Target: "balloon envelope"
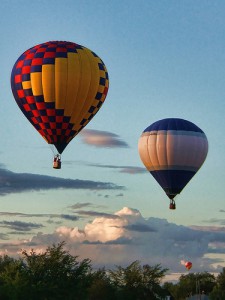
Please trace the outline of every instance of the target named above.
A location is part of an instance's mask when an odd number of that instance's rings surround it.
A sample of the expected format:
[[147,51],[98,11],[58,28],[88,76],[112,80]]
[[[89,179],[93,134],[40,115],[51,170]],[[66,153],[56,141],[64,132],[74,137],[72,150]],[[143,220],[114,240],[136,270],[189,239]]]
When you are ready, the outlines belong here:
[[20,109],[35,128],[49,144],[54,144],[60,154],[65,148],[68,144],[88,123],[98,111],[105,100],[108,90],[109,83],[107,70],[101,59],[93,52],[87,48],[71,42],[61,41],[51,41],[33,47],[24,52],[17,60],[12,70],[11,79],[11,86],[14,97]]
[[141,160],[151,174],[163,189],[169,198],[172,199],[183,190],[186,185],[196,173],[203,163],[207,155],[208,149],[208,142],[206,136],[202,130],[190,121],[177,118],[170,118],[157,121],[145,129],[139,140],[138,147]]
[[186,269],[189,270],[192,268],[192,263],[190,262],[186,262],[185,265]]

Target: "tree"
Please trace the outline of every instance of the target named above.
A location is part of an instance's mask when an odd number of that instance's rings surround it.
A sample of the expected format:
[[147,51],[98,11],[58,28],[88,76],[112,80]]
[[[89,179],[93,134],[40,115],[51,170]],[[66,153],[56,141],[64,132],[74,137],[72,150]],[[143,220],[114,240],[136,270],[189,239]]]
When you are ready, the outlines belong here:
[[171,282],[165,282],[162,287],[163,287],[164,293],[165,291],[165,296],[170,296],[170,298],[171,300],[173,299],[177,299],[177,295],[175,294],[177,294],[176,289],[177,291],[177,286]]
[[216,281],[216,285],[213,290],[210,294],[210,299],[215,300],[225,300],[225,268],[223,268],[221,273],[217,276]]
[[221,273],[217,276],[217,283],[221,289],[225,291],[225,268],[223,268]]
[[195,274],[197,283],[198,283],[199,291],[200,293],[203,292],[208,295],[213,289],[216,284],[216,279],[214,275],[208,272],[204,272],[200,273],[197,273]]
[[97,300],[95,299],[102,300],[106,300],[104,299],[110,300],[114,300],[116,296],[115,295],[115,289],[111,283],[110,280],[109,276],[108,276],[106,271],[103,267],[103,269],[100,269],[92,273],[91,278],[91,284],[89,288],[88,289],[88,300]]
[[163,295],[163,290],[160,284],[161,280],[165,275],[167,269],[162,269],[160,265],[155,265],[157,266],[152,267],[148,265],[141,266],[139,261],[135,261],[125,268],[118,266],[115,271],[110,270],[109,274],[112,284],[116,287],[117,291],[117,299],[130,299],[128,300],[136,299],[134,300],[143,299],[150,299],[152,300],[159,299],[159,296]]
[[37,253],[33,250],[29,251],[24,250],[21,257],[17,260],[8,256],[0,256],[0,300],[55,300],[59,299],[74,300],[121,300],[125,299],[130,300],[141,300],[149,299],[153,300],[164,299],[168,295],[174,300],[183,300],[196,293],[196,286],[198,292],[203,292],[209,295],[211,300],[225,300],[225,267],[216,279],[212,274],[206,272],[202,273],[191,273],[181,276],[178,283],[174,284],[168,282],[161,286],[161,282],[167,270],[162,268],[160,264],[153,266],[147,264],[142,266],[139,261],[135,261],[126,267],[117,266],[114,270],[99,269],[93,272],[90,259],[85,259],[78,262],[78,256],[73,256],[64,250],[64,242],[47,248],[45,252],[41,253]]
[[216,283],[215,276],[207,272],[202,272],[204,273],[190,273],[186,275],[181,275],[177,284],[172,287],[170,287],[170,291],[173,297],[177,300],[181,300],[185,299],[190,296],[198,293],[202,293],[204,291],[205,294],[209,294],[213,289]]
[[21,259],[17,260],[9,257],[10,256],[4,255],[6,256],[0,256],[0,299],[8,300],[8,299],[12,300],[17,299],[23,299],[22,297],[26,288],[27,283],[24,276],[24,264],[22,260]]
[[47,248],[46,252],[39,254],[32,250],[28,254],[27,250],[22,252],[26,268],[26,279],[28,282],[28,294],[26,299],[64,299],[85,299],[86,295],[85,294],[90,281],[91,266],[89,258],[79,262],[77,260],[77,256],[73,256],[63,249],[64,243],[61,243]]

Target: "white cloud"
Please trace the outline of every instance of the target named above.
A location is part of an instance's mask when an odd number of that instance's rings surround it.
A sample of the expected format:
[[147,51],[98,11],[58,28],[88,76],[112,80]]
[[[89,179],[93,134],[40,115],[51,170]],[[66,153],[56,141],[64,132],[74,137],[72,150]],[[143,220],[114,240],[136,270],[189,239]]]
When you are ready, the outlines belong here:
[[107,242],[111,242],[122,238],[127,240],[128,239],[132,239],[132,232],[126,230],[127,226],[136,222],[143,219],[139,211],[125,207],[114,214],[119,218],[107,218],[107,216],[94,219],[92,223],[89,223],[85,226],[84,231],[86,235],[86,239],[91,242],[98,241],[103,243]]
[[124,235],[124,231],[123,226],[125,221],[121,219],[114,219],[100,218],[96,218],[93,222],[86,225],[84,229],[84,231],[86,235],[86,239],[91,242],[96,241],[102,242],[106,242],[118,239]]
[[211,271],[215,271],[213,267],[217,261],[214,254],[213,258],[208,254],[212,253],[221,255],[221,246],[225,240],[224,235],[224,228],[221,226],[221,230],[207,227],[206,232],[203,228],[197,229],[178,225],[171,223],[164,219],[154,218],[145,219],[137,209],[125,207],[113,214],[108,214],[92,215],[90,210],[88,213],[94,219],[87,223],[83,228],[62,226],[57,228],[52,234],[47,234],[39,233],[31,239],[29,243],[25,243],[24,246],[35,248],[42,248],[61,241],[65,241],[68,249],[72,255],[77,255],[83,258],[90,258],[95,266],[110,268],[116,265],[127,265],[135,260],[140,260],[142,264],[146,263],[153,265],[160,263],[163,267],[168,268],[172,272],[186,272],[186,269],[180,263],[181,259],[193,262],[192,272]]
[[70,228],[71,227],[62,226],[56,229],[56,233],[61,237],[66,237],[67,240],[68,238],[72,240],[74,239],[78,241],[82,241],[84,237],[84,233],[79,230],[78,227]]

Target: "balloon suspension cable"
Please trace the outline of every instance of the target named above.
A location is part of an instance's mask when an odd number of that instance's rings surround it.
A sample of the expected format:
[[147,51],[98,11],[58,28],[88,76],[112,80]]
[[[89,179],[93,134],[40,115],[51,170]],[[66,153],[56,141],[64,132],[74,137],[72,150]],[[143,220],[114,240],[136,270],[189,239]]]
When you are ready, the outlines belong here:
[[52,151],[53,155],[53,157],[54,157],[58,154],[54,145],[52,144],[48,144],[51,151]]

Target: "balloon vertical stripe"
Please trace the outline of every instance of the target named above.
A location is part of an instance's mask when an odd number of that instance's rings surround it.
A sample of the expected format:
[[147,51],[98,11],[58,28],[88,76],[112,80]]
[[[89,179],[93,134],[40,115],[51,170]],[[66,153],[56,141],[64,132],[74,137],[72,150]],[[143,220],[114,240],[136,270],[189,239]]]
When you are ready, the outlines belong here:
[[179,194],[186,185],[197,172],[204,162],[208,151],[208,142],[206,136],[203,131],[194,124],[186,120],[174,118],[176,119],[164,119],[154,123],[145,129],[140,138],[138,145],[140,157],[143,163],[147,169],[164,190],[170,199],[174,198],[178,194]]
[[65,58],[56,58],[55,61],[55,108],[58,109],[63,109],[65,108],[65,104],[67,91],[67,83],[68,79],[67,72],[67,59]]

